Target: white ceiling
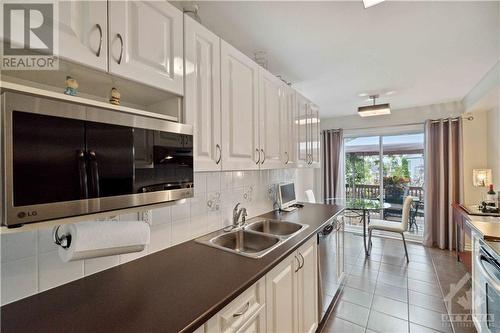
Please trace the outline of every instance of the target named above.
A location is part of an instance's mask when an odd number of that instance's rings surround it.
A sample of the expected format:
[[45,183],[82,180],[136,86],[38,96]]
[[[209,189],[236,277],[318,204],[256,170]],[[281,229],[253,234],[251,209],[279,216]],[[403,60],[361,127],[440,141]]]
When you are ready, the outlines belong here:
[[361,1],[342,2],[246,1],[199,1],[199,13],[203,24],[227,41],[251,57],[259,50],[266,50],[270,71],[283,76],[307,97],[320,106],[322,118],[355,114],[358,106],[370,103],[358,93],[397,91],[392,95],[383,97],[378,101],[391,103],[393,109],[412,107],[462,99],[500,58],[500,2],[386,2],[365,10]]

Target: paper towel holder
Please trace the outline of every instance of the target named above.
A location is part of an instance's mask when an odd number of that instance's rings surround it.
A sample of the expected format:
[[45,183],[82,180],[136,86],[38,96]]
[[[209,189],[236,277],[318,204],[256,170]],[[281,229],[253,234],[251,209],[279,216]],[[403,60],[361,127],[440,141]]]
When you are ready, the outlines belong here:
[[60,227],[62,227],[59,225],[53,229],[53,239],[55,243],[65,249],[69,248],[71,244],[71,240],[72,238],[71,234],[65,234],[61,236],[59,236],[58,232]]

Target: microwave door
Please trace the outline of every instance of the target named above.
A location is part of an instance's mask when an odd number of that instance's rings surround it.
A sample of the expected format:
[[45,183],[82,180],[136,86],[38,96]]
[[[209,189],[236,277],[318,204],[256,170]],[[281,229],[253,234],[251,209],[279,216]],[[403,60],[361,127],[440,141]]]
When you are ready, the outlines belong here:
[[134,147],[133,128],[131,127],[93,122],[86,122],[86,142],[88,157],[89,197],[96,198],[131,194],[133,193],[134,173]]
[[12,155],[13,177],[13,205],[17,207],[84,199],[86,195],[85,180],[81,173],[85,168],[85,163],[82,163],[82,154],[85,150],[85,139],[84,122],[80,120],[15,111],[12,114],[12,139],[13,151]]

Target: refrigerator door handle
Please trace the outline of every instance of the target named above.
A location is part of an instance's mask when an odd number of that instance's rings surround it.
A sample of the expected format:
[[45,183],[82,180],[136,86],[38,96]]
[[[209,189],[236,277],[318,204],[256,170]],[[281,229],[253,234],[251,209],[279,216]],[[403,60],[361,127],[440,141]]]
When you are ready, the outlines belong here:
[[88,191],[87,170],[86,153],[82,150],[78,150],[77,153],[78,165],[79,179],[80,195],[81,199],[88,199]]
[[89,153],[90,167],[91,188],[92,196],[95,198],[99,198],[100,196],[99,177],[98,164],[96,155],[95,151],[91,150]]

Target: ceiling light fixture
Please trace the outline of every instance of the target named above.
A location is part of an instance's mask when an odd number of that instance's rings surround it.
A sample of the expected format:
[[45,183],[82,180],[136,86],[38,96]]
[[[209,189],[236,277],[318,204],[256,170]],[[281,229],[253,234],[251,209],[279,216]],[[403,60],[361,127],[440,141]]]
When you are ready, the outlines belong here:
[[387,103],[385,104],[376,104],[376,99],[380,96],[378,95],[371,95],[370,97],[373,101],[373,105],[367,106],[358,107],[358,112],[361,117],[365,117],[381,115],[391,114],[390,106],[391,105]]
[[368,8],[374,6],[386,0],[363,0],[363,3],[366,10]]

